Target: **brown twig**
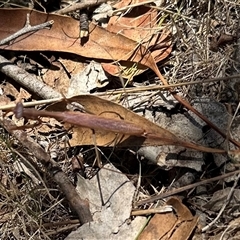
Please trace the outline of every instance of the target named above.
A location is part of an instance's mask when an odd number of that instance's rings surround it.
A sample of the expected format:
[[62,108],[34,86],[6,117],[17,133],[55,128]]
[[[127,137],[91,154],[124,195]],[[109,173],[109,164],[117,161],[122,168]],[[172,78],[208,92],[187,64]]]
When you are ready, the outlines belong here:
[[58,222],[53,222],[55,221],[44,223],[41,225],[46,228],[50,228],[58,226],[68,225],[79,224],[79,219],[72,219],[74,220],[69,220]]
[[144,204],[151,203],[164,198],[180,193],[191,189],[214,181],[218,181],[222,179],[227,178],[236,174],[239,174],[240,172],[240,170],[238,170],[233,172],[232,172],[224,174],[224,175],[219,176],[205,180],[195,183],[179,188],[174,190],[159,194],[160,195],[150,197],[146,199],[138,201],[139,202],[135,203],[135,206],[139,206]]
[[[193,107],[192,107],[190,103],[185,100],[181,97],[174,91],[170,89],[169,90],[169,91],[176,100],[180,103],[186,108],[194,113],[207,124],[224,138],[227,139],[235,145],[239,147],[240,147],[240,143],[237,141],[228,136],[220,129],[203,115]],[[158,76],[164,85],[167,86],[169,85],[165,78],[162,75],[159,71],[157,72],[156,72]]]
[[34,155],[47,169],[52,176],[55,181],[59,186],[61,190],[65,195],[71,206],[76,212],[78,215],[79,219],[82,224],[92,221],[91,213],[89,209],[89,205],[87,201],[80,198],[79,194],[77,193],[75,188],[71,182],[55,161],[50,158],[49,154],[45,152],[43,148],[36,143],[32,138],[28,137],[24,131],[18,130],[12,130],[13,126],[10,121],[5,119],[4,121],[0,123],[5,129],[9,132],[25,147],[34,154]]
[[0,71],[17,82],[24,87],[38,95],[40,97],[46,99],[62,97],[61,94],[56,91],[49,86],[45,84],[34,76],[28,73],[28,72],[12,63],[2,56],[0,54]]
[[89,1],[85,1],[80,3],[76,3],[72,5],[68,6],[64,8],[54,12],[55,13],[60,14],[64,14],[69,13],[74,11],[83,9],[85,8],[94,6],[99,5],[102,3],[104,3],[108,1],[109,0],[87,0]]
[[47,28],[50,29],[54,22],[55,21],[51,20],[47,22],[34,26],[31,26],[30,23],[30,15],[28,12],[27,16],[26,23],[24,27],[22,29],[8,37],[0,41],[0,45],[4,45],[17,38],[25,34],[30,32],[34,32],[39,30]]
[[132,217],[133,216],[148,215],[152,214],[161,213],[165,213],[172,212],[173,210],[172,206],[166,205],[168,206],[163,206],[155,208],[148,209],[134,210],[131,212]]

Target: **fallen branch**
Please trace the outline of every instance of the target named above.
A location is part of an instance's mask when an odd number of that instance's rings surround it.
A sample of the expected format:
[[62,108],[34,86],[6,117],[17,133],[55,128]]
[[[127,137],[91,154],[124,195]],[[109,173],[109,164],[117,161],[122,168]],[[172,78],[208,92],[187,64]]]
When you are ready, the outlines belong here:
[[64,193],[68,201],[71,206],[76,212],[79,218],[81,224],[83,224],[92,221],[92,217],[89,208],[89,203],[85,200],[81,199],[79,195],[81,193],[77,193],[75,188],[71,182],[58,165],[54,160],[50,158],[49,154],[45,152],[43,148],[36,143],[33,139],[27,136],[26,132],[19,130],[12,130],[13,126],[9,120],[4,119],[4,121],[0,123],[6,130],[10,133],[25,147],[31,152],[32,152],[37,159],[45,166],[48,171],[52,176],[54,180],[59,186],[60,190]]
[[62,97],[61,94],[56,91],[49,86],[45,84],[41,81],[37,79],[34,75],[29,74],[28,72],[12,63],[2,56],[0,54],[0,71],[17,82],[18,83],[30,91],[36,94],[40,97],[46,99],[48,99]]

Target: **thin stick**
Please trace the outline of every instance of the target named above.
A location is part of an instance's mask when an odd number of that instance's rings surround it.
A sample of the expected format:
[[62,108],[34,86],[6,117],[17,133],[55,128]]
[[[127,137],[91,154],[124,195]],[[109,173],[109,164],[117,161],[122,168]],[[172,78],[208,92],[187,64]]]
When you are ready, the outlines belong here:
[[[23,107],[32,107],[40,105],[47,104],[55,103],[61,101],[65,99],[68,99],[66,98],[60,97],[62,98],[56,98],[40,100],[30,102],[26,102],[22,103],[23,105]],[[0,106],[0,110],[4,110],[4,111],[12,109],[16,107],[16,104],[14,103],[10,103],[12,104],[3,105],[5,106]]]
[[176,81],[180,82],[180,83],[165,85],[146,86],[142,87],[136,87],[121,89],[103,92],[104,93],[98,93],[95,95],[115,95],[120,94],[125,92],[128,93],[136,93],[144,91],[164,90],[168,90],[175,87],[187,86],[191,85],[202,84],[212,82],[224,81],[229,80],[236,78],[240,78],[240,74],[238,74],[234,75],[225,77],[213,78],[208,79],[199,81],[187,82],[181,82],[181,79]]
[[60,14],[64,14],[69,13],[74,11],[83,9],[85,8],[94,6],[99,5],[102,3],[104,3],[108,1],[109,0],[87,0],[89,1],[85,1],[80,3],[76,3],[72,5],[68,6],[64,8],[54,12],[55,13]]
[[[124,93],[137,93],[143,91],[165,90],[176,87],[192,85],[198,84],[202,84],[212,82],[225,81],[230,80],[236,78],[240,78],[240,74],[236,74],[231,76],[208,79],[201,81],[187,82],[181,82],[182,81],[180,80],[176,80],[182,83],[173,84],[169,84],[168,86],[163,85],[151,86],[141,87],[123,88],[116,90],[111,90],[101,93],[95,93],[92,95],[101,96],[112,95],[116,95]],[[60,101],[64,99],[71,99],[66,97],[66,98],[60,97],[62,98],[55,98],[42,100],[38,100],[33,102],[25,102],[23,103],[23,107],[31,107],[39,105],[46,104],[54,103]],[[6,110],[13,109],[16,105],[15,103],[11,103],[11,104],[0,106],[0,110]]]
[[181,188],[170,191],[163,193],[160,194],[156,196],[149,197],[148,199],[141,200],[133,205],[138,206],[145,204],[154,202],[167,197],[183,192],[199,186],[202,185],[215,181],[218,181],[222,179],[227,178],[233,175],[238,174],[240,173],[240,170],[239,170],[232,172],[222,175],[212,178],[198,182],[182,187]]
[[147,215],[158,213],[166,213],[173,212],[173,210],[172,206],[168,205],[166,206],[159,207],[157,208],[149,209],[137,210],[133,210],[131,213],[132,216]]
[[0,41],[0,45],[3,45],[8,43],[13,40],[17,39],[19,37],[27,33],[36,31],[47,28],[48,28],[49,30],[54,23],[54,21],[52,20],[49,21],[35,26],[31,26],[30,23],[30,15],[28,12],[27,16],[26,23],[24,27],[20,30],[8,37]]
[[231,189],[229,193],[225,202],[221,208],[217,216],[213,221],[203,228],[202,227],[202,232],[205,232],[211,228],[217,221],[218,220],[225,209],[226,207],[229,203],[233,195],[235,189],[237,185],[240,178],[240,174],[238,174],[237,178],[235,180],[234,184]]

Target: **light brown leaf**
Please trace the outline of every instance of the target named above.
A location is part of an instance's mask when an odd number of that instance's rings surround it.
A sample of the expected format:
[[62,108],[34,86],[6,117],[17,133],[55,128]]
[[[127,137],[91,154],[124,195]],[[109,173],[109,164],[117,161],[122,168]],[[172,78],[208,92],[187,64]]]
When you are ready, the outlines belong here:
[[172,196],[165,205],[171,205],[174,209],[176,213],[155,214],[146,227],[140,235],[138,239],[140,240],[147,239],[159,239],[172,240],[179,239],[183,240],[188,239],[191,234],[196,227],[198,221],[198,217],[192,215],[189,209],[184,205],[182,203],[178,198]]

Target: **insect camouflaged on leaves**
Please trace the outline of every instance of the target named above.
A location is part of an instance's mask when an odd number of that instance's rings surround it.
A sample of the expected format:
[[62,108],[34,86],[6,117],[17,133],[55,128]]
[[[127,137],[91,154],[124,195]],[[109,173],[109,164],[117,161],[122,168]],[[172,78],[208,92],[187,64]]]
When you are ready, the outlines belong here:
[[66,111],[62,112],[42,110],[38,110],[31,108],[24,108],[22,103],[18,102],[13,110],[15,115],[18,119],[22,117],[29,119],[37,120],[41,117],[49,117],[74,125],[88,128],[96,130],[103,130],[128,135],[141,136],[145,137],[145,130],[135,124],[128,121],[101,117],[99,116],[78,112]]
[[104,130],[110,132],[118,133],[126,135],[134,136],[143,137],[153,140],[154,146],[158,141],[163,145],[172,145],[181,146],[199,151],[205,152],[216,153],[226,153],[226,151],[222,149],[216,149],[207,147],[193,143],[184,141],[178,138],[166,130],[160,132],[147,131],[133,123],[128,121],[122,120],[117,120],[79,112],[66,111],[62,112],[55,112],[43,110],[37,110],[32,108],[28,109],[23,107],[23,104],[19,102],[13,110],[13,111],[17,119],[23,117],[27,119],[31,119],[38,120],[42,117],[50,117],[76,126],[88,128],[96,130]]

